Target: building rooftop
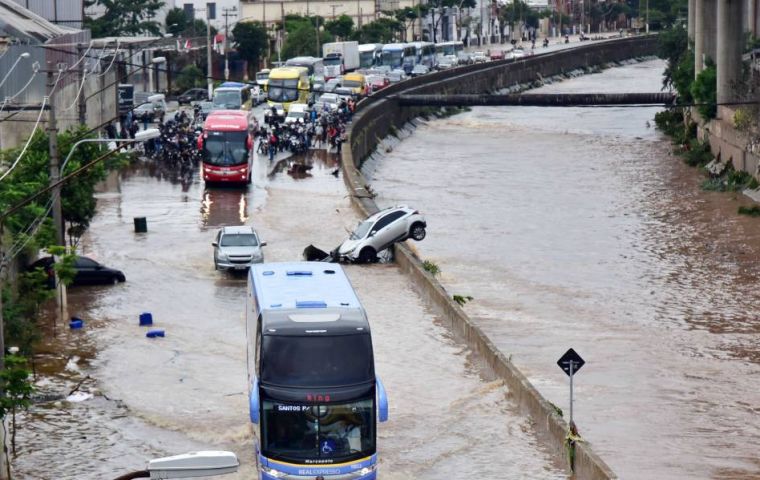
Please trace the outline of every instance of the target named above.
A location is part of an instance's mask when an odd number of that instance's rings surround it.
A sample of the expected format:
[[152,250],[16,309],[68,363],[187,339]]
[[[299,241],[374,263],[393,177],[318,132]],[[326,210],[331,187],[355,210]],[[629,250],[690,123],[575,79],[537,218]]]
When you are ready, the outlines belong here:
[[0,36],[11,37],[25,43],[43,43],[66,34],[79,31],[79,30],[54,24],[42,17],[28,10],[11,0],[0,0]]

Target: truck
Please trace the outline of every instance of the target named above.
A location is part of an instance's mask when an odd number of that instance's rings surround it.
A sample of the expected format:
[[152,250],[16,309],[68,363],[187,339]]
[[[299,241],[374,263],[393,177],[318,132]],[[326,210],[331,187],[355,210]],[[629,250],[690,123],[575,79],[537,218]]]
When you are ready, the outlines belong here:
[[354,41],[349,41],[345,42],[339,42],[327,43],[323,45],[323,53],[325,81],[339,76],[343,74],[357,69],[360,65],[360,59],[358,46],[358,42]]

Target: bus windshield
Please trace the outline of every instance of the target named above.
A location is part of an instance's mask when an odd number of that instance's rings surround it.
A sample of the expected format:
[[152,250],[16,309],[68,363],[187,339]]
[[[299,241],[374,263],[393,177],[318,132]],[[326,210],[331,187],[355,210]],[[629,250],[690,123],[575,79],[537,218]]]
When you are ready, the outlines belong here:
[[261,383],[281,386],[318,387],[328,387],[347,386],[374,381],[374,369],[370,334],[323,336],[278,336],[264,335],[261,347]]
[[207,164],[219,166],[233,166],[247,163],[248,157],[248,149],[246,148],[247,132],[227,132],[209,131],[203,145],[203,162]]
[[268,100],[275,102],[290,102],[295,101],[299,98],[298,85],[299,79],[274,79],[270,78],[268,81]]
[[261,445],[264,455],[270,458],[295,461],[323,460],[317,463],[330,463],[330,461],[345,461],[372,455],[375,451],[374,412],[375,408],[374,399],[370,397],[336,404],[303,405],[286,403],[265,399],[262,403]]
[[370,51],[366,52],[360,52],[360,68],[369,68],[374,65],[375,53],[374,51]]
[[238,91],[215,91],[213,98],[213,106],[217,108],[232,109],[237,109],[241,108],[242,104],[241,99],[241,93]]
[[382,51],[382,64],[387,65],[393,67],[400,67],[402,64],[403,51]]

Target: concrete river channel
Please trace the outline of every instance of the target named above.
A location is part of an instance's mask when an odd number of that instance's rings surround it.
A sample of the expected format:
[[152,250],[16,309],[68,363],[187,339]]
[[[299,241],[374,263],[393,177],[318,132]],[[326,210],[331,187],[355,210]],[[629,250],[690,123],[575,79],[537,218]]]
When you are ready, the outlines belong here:
[[[441,266],[440,280],[450,292],[475,297],[464,308],[549,400],[567,410],[567,379],[554,362],[570,346],[588,361],[577,377],[575,418],[584,437],[621,478],[759,478],[757,455],[760,361],[757,285],[760,223],[734,214],[741,197],[699,191],[699,175],[671,155],[668,141],[653,129],[654,108],[555,109],[482,107],[445,119],[421,122],[413,134],[364,166],[382,207],[403,202],[424,211],[429,224],[428,238],[414,245],[420,256]],[[304,161],[315,165],[308,176],[294,179],[283,171],[269,175],[267,160],[257,159],[254,187],[246,191],[206,189],[200,179],[185,187],[167,180],[151,163],[137,163],[121,173],[98,198],[98,214],[82,244],[84,253],[126,272],[126,284],[70,290],[70,308],[87,322],[84,331],[61,331],[42,347],[36,362],[38,391],[51,399],[37,403],[19,420],[17,479],[109,478],[144,467],[146,459],[201,449],[235,450],[244,466],[235,478],[256,478],[252,431],[248,420],[243,309],[246,277],[221,274],[213,269],[211,240],[220,225],[253,224],[267,243],[267,261],[297,260],[308,243],[332,249],[358,220],[341,178],[334,177],[336,156],[313,150]],[[518,412],[505,385],[480,369],[478,360],[441,323],[394,264],[346,267],[370,318],[378,370],[390,395],[391,421],[378,429],[382,477],[392,479],[549,479],[567,476],[537,438],[532,423]],[[544,87],[543,92],[657,91],[664,64],[653,61],[629,65]],[[149,310],[167,338],[146,339],[137,315]],[[132,218],[147,216],[149,233],[133,234]]]

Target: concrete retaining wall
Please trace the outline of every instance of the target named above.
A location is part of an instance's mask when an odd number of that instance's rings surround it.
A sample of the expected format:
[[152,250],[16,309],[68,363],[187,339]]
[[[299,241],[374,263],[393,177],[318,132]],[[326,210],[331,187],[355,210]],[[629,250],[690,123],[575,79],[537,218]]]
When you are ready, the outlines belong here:
[[[363,216],[378,211],[366,181],[358,169],[364,159],[374,150],[381,139],[419,114],[420,109],[399,107],[389,96],[400,93],[478,93],[491,92],[518,84],[524,84],[570,71],[655,54],[657,45],[656,38],[649,36],[607,41],[584,45],[574,49],[529,57],[517,62],[505,61],[463,67],[419,77],[394,85],[360,102],[349,132],[348,148],[343,148],[342,163],[344,179],[355,206]],[[568,429],[567,423],[530,383],[527,379],[472,321],[435,278],[425,271],[420,260],[404,245],[398,245],[395,252],[398,265],[412,280],[423,297],[440,310],[442,318],[455,333],[461,336],[487,367],[508,385],[513,398],[522,411],[531,416],[538,434],[559,461],[566,463],[565,439]],[[575,464],[575,479],[617,479],[615,474],[592,450],[589,445],[582,443],[576,447]]]

